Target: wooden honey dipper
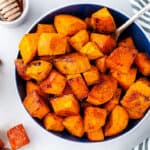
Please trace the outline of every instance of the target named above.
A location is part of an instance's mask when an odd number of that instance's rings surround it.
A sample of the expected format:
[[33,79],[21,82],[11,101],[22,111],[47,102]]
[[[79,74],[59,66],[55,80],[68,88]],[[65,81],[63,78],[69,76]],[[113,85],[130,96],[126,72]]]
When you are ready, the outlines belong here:
[[17,0],[0,0],[0,19],[4,21],[12,21],[19,17],[21,15],[22,11],[20,6]]

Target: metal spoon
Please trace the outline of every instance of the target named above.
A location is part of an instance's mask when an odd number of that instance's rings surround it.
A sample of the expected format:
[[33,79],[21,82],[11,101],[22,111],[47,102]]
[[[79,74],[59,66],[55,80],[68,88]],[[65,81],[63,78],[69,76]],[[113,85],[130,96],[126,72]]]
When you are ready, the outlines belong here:
[[136,14],[133,16],[122,25],[121,26],[117,28],[116,32],[114,32],[112,36],[113,36],[113,38],[117,41],[121,33],[129,26],[138,18],[142,15],[145,13],[143,12],[147,12],[145,11],[150,10],[150,3],[147,5]]

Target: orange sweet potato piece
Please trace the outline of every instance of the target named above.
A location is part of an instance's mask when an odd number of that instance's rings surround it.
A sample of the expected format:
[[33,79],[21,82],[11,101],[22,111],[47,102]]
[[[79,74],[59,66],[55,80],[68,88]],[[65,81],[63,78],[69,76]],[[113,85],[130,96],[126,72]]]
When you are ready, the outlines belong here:
[[49,112],[50,112],[50,111],[49,107],[45,104],[44,100],[39,95],[37,92],[38,91],[33,91],[33,92],[27,95],[24,100],[23,103],[25,107],[30,114],[31,116],[36,118],[41,119]]
[[106,60],[107,56],[103,56],[105,57],[98,58],[96,61],[96,66],[101,73],[105,73],[107,69]]
[[86,54],[89,59],[92,60],[96,59],[103,56],[103,54],[100,50],[96,43],[94,42],[89,42],[83,46],[80,51],[81,53]]
[[58,95],[62,94],[66,84],[66,78],[61,74],[57,71],[56,70],[52,70],[49,75],[45,80],[40,83],[40,86],[43,92],[49,94],[54,94]]
[[2,140],[0,138],[0,148],[1,150],[4,146],[4,144]]
[[83,29],[86,29],[87,27],[85,22],[79,18],[75,16],[64,14],[58,14],[60,15],[56,15],[54,19],[54,24],[56,29],[58,33],[61,33],[67,36],[71,36],[79,31]]
[[51,24],[38,24],[37,27],[37,31],[36,32],[41,34],[42,33],[56,33],[56,31],[53,25]]
[[145,76],[149,76],[150,74],[150,59],[147,55],[146,53],[140,52],[139,52],[136,57],[135,60],[135,62],[140,72]]
[[104,136],[102,128],[89,132],[87,132],[87,137],[89,141],[103,141],[104,140]]
[[118,105],[117,105],[112,111],[110,115],[109,119],[105,126],[104,131],[104,135],[107,136],[112,136],[116,135],[120,133],[127,127],[129,119],[128,114],[124,108]]
[[30,33],[32,34],[25,34],[20,42],[19,47],[21,56],[25,64],[29,63],[32,59],[33,61],[33,58],[36,56],[38,43],[39,38],[39,34],[35,33]]
[[55,99],[50,100],[50,102],[54,111],[56,115],[62,116],[66,116],[77,115],[79,114],[80,108],[79,104],[75,97],[71,94],[67,95],[66,95],[54,98]]
[[150,106],[150,83],[149,81],[145,79],[146,80],[139,80],[135,82],[135,83],[130,86],[130,88],[129,88],[121,101],[121,104],[125,107],[128,112],[130,118],[133,119],[139,119],[143,117],[145,112],[146,112],[146,111]]
[[28,66],[26,70],[27,77],[28,76],[31,78],[36,80],[37,81],[41,81],[45,79],[48,75],[52,68],[52,64],[46,61],[40,60],[34,60],[36,61],[32,61]]
[[115,22],[113,17],[107,8],[103,8],[93,13],[91,19],[92,25],[95,30],[101,33],[107,33],[105,34],[115,32],[116,28]]
[[111,51],[112,53],[112,51],[116,46],[116,41],[109,35],[102,34],[96,33],[91,33],[91,38],[90,36],[91,41],[96,43],[101,51],[105,54],[109,54]]
[[124,39],[118,43],[118,46],[121,47],[129,47],[127,48],[135,49],[136,48],[133,40],[132,37],[128,37]]
[[116,79],[122,88],[126,90],[133,84],[136,78],[137,70],[137,68],[132,68],[127,72],[129,73],[123,73],[113,70],[111,72],[112,76]]
[[91,85],[98,83],[98,82],[100,79],[100,75],[97,68],[94,66],[92,66],[90,70],[86,72],[83,73],[84,78],[88,86]]
[[68,84],[68,82],[65,87],[62,95],[74,94],[73,93],[73,92],[71,88]]
[[91,91],[90,91],[88,96],[87,101],[88,102],[94,105],[100,105],[105,103],[110,100],[113,96],[117,88],[117,82],[113,77],[109,76],[101,76],[100,79],[99,83],[94,86],[93,87]]
[[23,61],[22,59],[16,59],[15,62],[16,69],[18,74],[22,79],[26,80],[30,80],[30,78],[26,73],[27,66]]
[[64,130],[63,119],[61,117],[54,115],[56,114],[48,113],[45,117],[43,121],[44,126],[47,130],[51,131],[55,131],[60,132]]
[[84,129],[83,120],[81,116],[79,115],[75,115],[73,116],[69,116],[64,119],[63,124],[68,132],[72,135],[78,137],[82,137],[84,133]]
[[117,48],[110,54],[106,60],[106,63],[109,68],[112,69],[116,70],[123,73],[128,73],[128,70],[129,72],[131,66],[133,63],[137,53],[137,50],[128,48],[126,47],[119,47]]
[[55,59],[54,60],[54,64],[55,66],[61,73],[66,74],[76,74],[85,72],[91,68],[91,66],[87,56],[79,53],[73,53],[63,56],[61,56]]
[[84,20],[86,24],[88,29],[91,29],[92,28],[91,19],[90,17],[86,17]]
[[77,99],[81,100],[86,97],[87,97],[89,91],[87,86],[82,76],[80,75],[82,74],[77,74],[73,75],[68,75],[67,77],[69,86],[71,87],[72,91],[77,98]]
[[18,125],[8,130],[7,133],[8,139],[11,146],[12,150],[15,150],[24,146],[28,144],[29,144],[30,141],[23,125],[21,124]]
[[107,112],[106,110],[101,108],[89,106],[90,107],[85,108],[84,113],[84,126],[85,132],[89,132],[97,130],[104,126],[106,120]]
[[67,39],[64,35],[57,33],[45,33],[41,34],[41,35],[39,39],[38,46],[38,56],[52,55],[56,55],[65,54],[65,53],[67,49]]
[[115,106],[119,104],[119,102],[121,94],[121,88],[118,88],[114,94],[111,100],[109,100],[106,104],[105,102],[104,107],[107,111],[107,112],[111,112],[113,110]]
[[89,35],[87,30],[81,30],[78,32],[69,39],[70,44],[75,50],[80,51],[83,46],[89,41]]

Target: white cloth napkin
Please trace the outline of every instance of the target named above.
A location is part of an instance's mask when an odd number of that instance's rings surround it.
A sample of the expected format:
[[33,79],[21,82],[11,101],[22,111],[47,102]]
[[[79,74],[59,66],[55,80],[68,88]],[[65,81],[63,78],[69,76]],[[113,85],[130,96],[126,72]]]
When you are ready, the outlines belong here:
[[[143,28],[147,33],[149,36],[150,38],[150,10],[146,12],[138,19],[138,22]],[[149,3],[150,3],[150,0],[130,0],[132,9],[133,9],[133,12],[136,13]]]

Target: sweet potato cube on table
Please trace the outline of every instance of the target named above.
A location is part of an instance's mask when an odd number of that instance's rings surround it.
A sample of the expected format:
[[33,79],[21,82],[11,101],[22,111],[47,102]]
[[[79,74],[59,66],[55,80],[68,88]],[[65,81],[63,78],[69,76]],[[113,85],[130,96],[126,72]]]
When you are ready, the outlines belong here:
[[110,115],[109,119],[104,128],[104,135],[107,137],[116,135],[120,133],[127,127],[129,120],[128,114],[126,110],[124,110],[126,109],[120,106],[118,104],[112,111]]
[[92,60],[96,59],[103,56],[103,54],[100,50],[96,43],[92,42],[89,42],[83,46],[80,51],[82,53],[88,56],[89,59]]
[[85,132],[89,132],[97,130],[104,126],[106,120],[107,112],[106,110],[101,108],[89,106],[90,107],[85,108],[84,113],[84,126]]
[[121,101],[121,103],[125,108],[128,112],[129,116],[129,118],[134,119],[139,119],[143,117],[145,112],[146,112],[146,111],[150,106],[150,83],[149,81],[145,79],[146,80],[139,80],[135,82],[135,83],[130,86],[130,88],[129,88]]
[[44,126],[47,130],[52,131],[60,132],[64,130],[63,119],[61,117],[54,115],[56,114],[48,113],[45,117],[43,121],[44,125]]
[[122,90],[121,92],[121,88],[118,88],[114,94],[111,100],[109,100],[106,104],[105,102],[104,107],[107,111],[108,112],[110,113],[114,108],[115,106],[119,104],[119,102]]
[[60,15],[56,15],[54,19],[54,24],[56,29],[58,33],[61,33],[67,36],[71,36],[78,32],[79,31],[83,29],[86,29],[87,27],[85,22],[79,18],[75,16],[64,14],[58,14]]
[[54,111],[56,115],[61,116],[65,117],[64,116],[78,115],[80,111],[80,107],[78,102],[74,96],[72,95],[74,94],[68,94],[70,95],[66,95],[54,98],[55,99],[50,100],[50,102]]
[[141,73],[145,76],[149,76],[150,74],[150,59],[147,55],[147,54],[143,52],[139,52],[136,57],[135,60],[135,62],[140,72]]
[[15,62],[16,69],[18,74],[22,79],[26,80],[30,80],[30,77],[26,74],[27,64],[24,63],[22,59],[16,59]]
[[84,78],[88,86],[92,85],[96,83],[98,83],[98,82],[100,79],[100,75],[97,68],[94,66],[92,66],[90,70],[86,72],[83,73]]
[[54,94],[58,95],[62,94],[66,84],[66,78],[61,74],[57,71],[56,70],[52,70],[49,75],[45,80],[40,83],[40,86],[43,92],[47,94]]
[[41,34],[41,35],[39,39],[38,46],[38,56],[52,55],[56,55],[65,54],[67,47],[67,39],[64,35],[57,33],[45,33]]
[[32,34],[25,34],[21,40],[19,46],[21,56],[25,64],[29,63],[32,59],[33,61],[33,58],[36,56],[38,43],[39,38],[39,34],[35,33],[30,33]]
[[113,77],[109,76],[104,76],[104,75],[100,77],[100,80],[98,84],[94,85],[92,89],[89,93],[88,95],[87,102],[88,102],[94,105],[100,105],[105,103],[109,101],[113,96],[117,88],[117,82]]
[[73,116],[69,116],[64,119],[63,124],[68,132],[72,135],[78,137],[82,137],[84,133],[84,129],[83,120],[81,116],[79,115],[75,115]]
[[56,33],[56,31],[53,25],[51,24],[38,24],[37,27],[37,31],[36,32],[41,34],[42,33]]
[[46,104],[42,98],[37,92],[38,91],[33,91],[33,92],[27,95],[24,100],[23,103],[26,109],[30,114],[31,116],[36,118],[41,119],[48,113],[50,112],[50,110],[48,106]]
[[98,58],[96,61],[96,66],[101,73],[105,73],[107,69],[106,62],[106,60],[107,56],[103,56],[105,57]]
[[128,70],[129,72],[131,66],[133,63],[137,53],[137,50],[128,48],[126,47],[119,47],[117,48],[110,54],[106,60],[106,63],[108,68],[116,70],[123,73],[128,73]]
[[132,38],[133,37],[128,37],[124,39],[119,42],[118,45],[120,47],[127,47],[132,49],[136,49],[136,47]]
[[77,74],[85,72],[91,68],[91,66],[87,56],[79,53],[73,53],[63,56],[61,56],[55,59],[54,60],[54,64],[55,66],[61,73],[66,74]]
[[105,54],[109,54],[111,51],[112,53],[112,51],[116,46],[116,41],[109,35],[102,34],[96,33],[91,33],[91,38],[90,36],[91,41],[96,43],[101,51]]
[[34,60],[36,61],[32,61],[28,66],[26,70],[27,77],[28,76],[31,78],[36,80],[37,81],[41,81],[45,79],[48,75],[52,68],[52,64],[46,61],[40,60]]
[[94,30],[95,30],[101,33],[106,33],[106,34],[110,33],[115,32],[116,28],[116,25],[113,17],[107,8],[103,8],[93,13],[91,19],[92,25]]
[[0,138],[0,149],[4,147],[4,144],[2,140]]
[[75,50],[80,51],[83,46],[88,42],[89,42],[89,35],[87,30],[81,30],[78,32],[69,39],[70,44]]
[[113,70],[111,72],[112,76],[116,79],[122,88],[126,90],[133,84],[136,78],[137,70],[137,68],[132,68],[127,72],[129,73],[123,73]]
[[104,136],[102,128],[89,132],[87,132],[87,137],[89,141],[103,141],[104,140]]
[[68,83],[72,90],[72,91],[76,97],[77,99],[81,100],[86,97],[87,97],[89,91],[87,86],[82,76],[80,75],[82,74],[77,74],[73,75],[67,75],[67,77]]
[[28,144],[29,144],[30,141],[23,125],[21,124],[18,125],[8,130],[7,133],[8,139],[11,146],[12,150],[15,150],[24,146]]

